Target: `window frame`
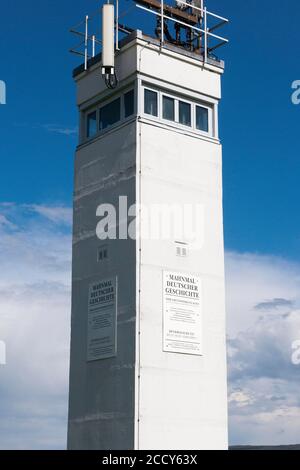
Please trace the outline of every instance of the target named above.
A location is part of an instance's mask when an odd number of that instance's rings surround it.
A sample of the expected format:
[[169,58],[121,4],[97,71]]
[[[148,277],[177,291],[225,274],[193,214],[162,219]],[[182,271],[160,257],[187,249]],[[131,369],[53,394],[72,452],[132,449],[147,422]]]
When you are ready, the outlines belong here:
[[[179,125],[192,130],[194,129],[194,121],[195,123],[194,114],[194,103],[183,98],[178,98],[178,123]],[[190,114],[191,119],[191,123],[190,125],[184,124],[179,121],[180,117],[180,102],[190,105],[190,110],[191,116]]]
[[[124,89],[121,93],[117,93],[110,97],[105,100],[100,104],[92,106],[82,111],[82,125],[81,130],[82,134],[81,143],[87,142],[94,139],[108,131],[131,119],[137,115],[137,94],[136,87],[134,83]],[[108,126],[103,129],[100,129],[100,111],[103,107],[120,98],[120,119],[113,124]],[[125,118],[125,94],[133,90],[133,113]],[[96,111],[97,127],[96,133],[92,136],[88,136],[88,116]]]
[[[159,119],[161,112],[160,93],[158,90],[148,87],[143,87],[142,100],[143,98],[143,114],[151,119]],[[151,114],[146,112],[145,109],[145,99],[146,91],[150,91],[151,92],[156,93],[157,99],[157,115]]]
[[[135,87],[131,87],[123,91],[122,95],[121,112],[122,110],[121,117],[121,121],[123,118],[125,122],[127,120],[129,119],[133,116],[136,115],[136,91]],[[126,117],[125,114],[125,95],[131,92],[132,92],[133,92],[133,113]]]
[[[142,115],[144,118],[160,122],[165,125],[178,128],[211,138],[216,139],[218,138],[215,126],[216,112],[217,112],[215,103],[210,103],[197,99],[189,99],[186,96],[174,93],[173,94],[163,89],[160,89],[154,86],[149,85],[145,83],[141,85],[143,90],[141,94],[143,100],[142,103]],[[158,98],[158,117],[145,112],[145,89],[156,93]],[[202,107],[208,110],[208,132],[196,128],[196,106]],[[191,125],[183,124],[179,122],[179,101],[191,105]],[[175,121],[169,120],[163,117],[163,96],[174,99],[174,107]]]
[[[212,113],[212,109],[207,106],[206,106],[201,103],[195,103],[195,115],[194,113],[195,119],[195,125],[196,131],[204,134],[208,134],[209,135],[213,133],[213,126]],[[207,109],[208,113],[208,131],[203,130],[199,129],[196,127],[197,123],[197,107]]]
[[[119,124],[122,120],[122,96],[120,95],[116,95],[114,96],[113,96],[108,100],[101,104],[101,106],[98,106],[98,133],[102,133],[114,127]],[[106,128],[100,129],[100,115],[101,109],[118,100],[120,101],[120,118],[112,124],[105,127]]]
[[[177,123],[178,119],[177,100],[174,96],[169,94],[170,93],[161,92],[160,101],[161,99],[161,119],[169,123]],[[164,107],[163,103],[164,97],[167,98],[172,99],[174,102],[174,120],[172,120],[168,119],[163,116],[164,111]]]
[[[83,121],[83,127],[84,127],[83,131],[84,139],[86,140],[90,140],[94,138],[95,138],[98,133],[98,121],[99,117],[98,112],[98,108],[96,107],[92,107],[94,108],[89,108],[89,109],[85,111],[85,115]],[[94,113],[95,111],[96,113],[96,133],[92,136],[88,136],[88,119],[90,115]]]
[[[109,245],[105,244],[98,247],[97,252],[97,263],[102,263],[107,261],[109,257],[108,246]],[[100,257],[100,254],[102,254],[102,257]],[[105,253],[105,257],[104,255]]]

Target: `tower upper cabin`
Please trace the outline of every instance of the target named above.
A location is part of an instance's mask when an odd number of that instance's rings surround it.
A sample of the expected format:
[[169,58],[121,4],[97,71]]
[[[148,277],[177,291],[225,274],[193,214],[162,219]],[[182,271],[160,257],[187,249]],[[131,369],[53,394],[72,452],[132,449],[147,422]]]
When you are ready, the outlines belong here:
[[[219,35],[219,29],[225,25],[228,20],[207,10],[202,0],[186,1],[133,0],[131,8],[128,9],[128,3],[120,0],[114,4],[104,4],[103,9],[90,16],[86,16],[84,22],[70,31],[82,37],[82,42],[78,48],[73,48],[72,52],[83,56],[85,62],[74,70],[74,77],[77,84],[77,101],[80,111],[80,145],[98,136],[113,126],[119,125],[134,116],[149,118],[185,131],[197,134],[207,138],[218,139],[217,106],[221,96],[220,78],[224,69],[224,62],[215,55],[219,48],[229,41]],[[92,34],[100,29],[102,34]],[[145,33],[138,26],[142,24]]]

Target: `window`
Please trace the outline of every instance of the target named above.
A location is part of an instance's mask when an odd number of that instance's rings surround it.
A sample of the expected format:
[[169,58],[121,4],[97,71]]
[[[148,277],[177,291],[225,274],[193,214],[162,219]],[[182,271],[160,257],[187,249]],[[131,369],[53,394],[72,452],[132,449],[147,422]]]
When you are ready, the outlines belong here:
[[121,120],[121,99],[119,98],[115,100],[100,108],[99,129],[103,130]]
[[186,243],[176,242],[175,241],[176,247],[176,255],[180,257],[187,257],[188,255],[188,245]]
[[[85,110],[81,113],[81,141],[94,137],[107,128],[135,114],[135,90],[134,89],[127,90],[124,94],[116,95],[115,99],[103,105],[100,103],[98,108],[91,111],[89,109]],[[153,94],[156,99],[153,103],[152,107],[157,117],[157,93],[149,91]]]
[[175,100],[172,98],[165,96],[163,96],[163,118],[171,121],[175,121]]
[[209,130],[209,114],[208,109],[201,106],[196,106],[196,129],[206,132],[210,131]]
[[128,92],[124,94],[124,114],[125,118],[126,118],[134,114],[134,91],[133,89]]
[[158,96],[156,92],[146,89],[145,88],[144,95],[144,107],[145,113],[154,116],[158,116]]
[[98,249],[98,262],[101,262],[107,259],[108,259],[108,250],[107,246],[103,246]]
[[88,114],[87,117],[87,137],[89,138],[95,136],[95,135],[97,132],[97,112],[95,111],[93,112]]
[[185,102],[179,101],[179,123],[187,126],[191,126],[191,106],[190,104]]

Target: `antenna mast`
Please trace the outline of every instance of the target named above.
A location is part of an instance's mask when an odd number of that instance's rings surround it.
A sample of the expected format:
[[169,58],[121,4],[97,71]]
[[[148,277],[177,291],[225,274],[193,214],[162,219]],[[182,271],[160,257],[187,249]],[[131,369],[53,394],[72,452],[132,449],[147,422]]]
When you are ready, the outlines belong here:
[[[120,23],[119,19],[129,14],[134,7],[149,15],[155,15],[156,19],[155,36],[160,42],[160,46],[164,47],[170,44],[196,54],[205,63],[211,59],[218,60],[215,54],[216,49],[228,43],[228,39],[219,35],[218,30],[228,23],[228,19],[207,10],[204,0],[132,0],[133,6],[119,13],[119,6],[122,0],[105,0],[104,4],[91,15],[85,16],[84,20],[70,30],[74,35],[81,37],[81,42],[69,51],[84,58],[84,70],[87,71],[89,67],[94,61],[95,57],[102,62],[101,72],[107,88],[115,89],[118,84],[115,66],[115,52],[120,49],[121,43],[118,36],[122,35],[121,40],[136,31],[131,25]],[[99,22],[99,12],[102,17],[102,37],[98,39],[97,34]]]
[[102,75],[108,88],[113,89],[117,87],[118,81],[115,70],[115,8],[113,4],[107,3],[102,6]]

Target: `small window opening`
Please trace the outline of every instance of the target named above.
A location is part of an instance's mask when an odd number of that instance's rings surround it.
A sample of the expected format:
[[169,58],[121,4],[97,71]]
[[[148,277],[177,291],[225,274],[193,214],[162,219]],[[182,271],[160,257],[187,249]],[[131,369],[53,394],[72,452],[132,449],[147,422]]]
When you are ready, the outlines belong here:
[[121,105],[120,107],[121,102],[120,98],[117,99],[100,108],[100,112],[99,127],[100,130],[103,130],[112,125],[120,121],[121,117]]
[[175,242],[176,248],[176,255],[179,257],[187,257],[188,255],[188,245],[186,243],[182,242]]
[[87,137],[89,138],[95,136],[97,132],[97,112],[95,111],[87,115]]
[[126,118],[134,114],[134,91],[133,89],[128,92],[124,94],[124,110],[125,118]]
[[172,98],[165,96],[163,96],[163,118],[171,121],[175,121],[175,100]]
[[145,113],[154,116],[158,116],[158,100],[157,93],[151,90],[149,90],[145,89],[144,94],[144,107]]
[[196,127],[197,129],[202,131],[207,132],[209,131],[209,126],[208,109],[200,106],[196,106]]
[[98,250],[98,262],[101,262],[107,259],[108,259],[108,248],[106,247],[100,247]]
[[190,104],[185,102],[179,101],[179,123],[187,126],[191,126],[191,106]]

